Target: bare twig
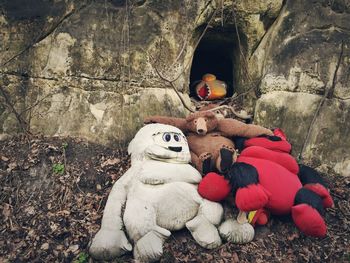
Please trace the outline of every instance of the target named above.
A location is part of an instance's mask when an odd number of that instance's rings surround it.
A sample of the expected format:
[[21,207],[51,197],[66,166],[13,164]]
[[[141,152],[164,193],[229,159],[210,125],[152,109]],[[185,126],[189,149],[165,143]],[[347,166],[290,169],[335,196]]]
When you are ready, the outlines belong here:
[[[191,112],[195,112],[192,110],[190,106],[188,106],[182,97],[180,93],[176,87],[174,83],[184,72],[188,67],[193,58],[194,54],[195,51],[201,40],[205,34],[209,26],[216,14],[218,9],[216,8],[211,16],[209,20],[196,43],[194,46],[193,51],[190,58],[185,66],[182,70],[175,78],[171,79],[168,78],[161,74],[158,68],[154,65],[153,66],[158,76],[164,81],[170,84],[181,101],[184,107]],[[185,46],[183,46],[180,52],[180,54],[185,50]],[[150,54],[150,56],[154,62],[155,61],[152,57]]]
[[252,116],[247,114],[239,113],[231,106],[226,105],[222,105],[208,110],[209,111],[214,111],[224,109],[231,111],[234,115],[240,118],[245,120],[247,119],[251,119],[252,117]]
[[22,114],[32,109],[38,105],[42,102],[47,98],[53,94],[48,94],[36,102],[32,105],[20,112],[19,115],[23,116],[22,115]]
[[154,66],[155,70],[161,79],[165,81],[171,85],[171,86],[174,90],[178,96],[184,107],[191,112],[194,112],[194,110],[192,110],[190,106],[188,106],[174,84],[173,81],[171,81],[166,78],[160,73],[156,67],[155,68]]
[[24,120],[14,107],[14,105],[12,104],[10,99],[6,92],[2,86],[0,86],[0,92],[4,99],[7,106],[12,112],[15,116],[22,130],[25,134],[31,134],[28,128],[27,122]]
[[251,82],[252,80],[250,76],[248,68],[247,69],[248,62],[244,53],[243,50],[240,36],[237,23],[236,14],[234,10],[234,6],[233,5],[232,11],[234,22],[235,28],[238,44],[239,50],[242,58],[244,62],[242,66],[242,70],[243,69],[248,81]]
[[328,88],[326,86],[326,89],[324,95],[318,105],[311,122],[306,136],[300,153],[297,160],[302,161],[303,159],[303,154],[310,137],[312,130],[313,132],[313,127],[321,109],[326,99],[331,97],[333,94],[335,87],[336,84],[338,71],[340,66],[343,55],[344,47],[344,42],[341,43],[341,48],[338,59],[336,67],[334,73],[332,82],[332,86]]
[[[193,51],[190,57],[190,58],[187,63],[184,67],[182,71],[175,77],[172,79],[164,78],[169,82],[174,82],[179,79],[179,78],[189,66],[192,61],[195,51],[197,48],[200,42],[204,36],[207,31],[207,30],[209,27],[216,14],[218,9],[215,9],[209,20],[201,34],[194,46],[193,49]],[[159,69],[158,72],[159,74]],[[155,66],[154,68],[156,68]],[[183,51],[183,48],[182,49]]]

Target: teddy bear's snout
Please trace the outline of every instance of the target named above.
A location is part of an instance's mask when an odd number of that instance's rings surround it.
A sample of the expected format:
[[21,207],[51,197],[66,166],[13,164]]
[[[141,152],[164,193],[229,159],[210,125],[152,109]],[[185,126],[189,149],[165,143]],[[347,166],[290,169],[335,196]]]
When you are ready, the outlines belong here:
[[204,129],[199,129],[197,130],[198,134],[204,134],[205,133]]
[[196,129],[198,134],[201,135],[205,135],[207,132],[207,126],[206,122],[204,118],[198,118],[197,120]]

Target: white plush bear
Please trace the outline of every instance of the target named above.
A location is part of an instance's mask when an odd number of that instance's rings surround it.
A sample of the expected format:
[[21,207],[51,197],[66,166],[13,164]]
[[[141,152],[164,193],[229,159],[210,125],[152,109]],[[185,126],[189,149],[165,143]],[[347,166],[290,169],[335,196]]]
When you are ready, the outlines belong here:
[[[134,245],[133,252],[135,260],[146,262],[158,260],[163,252],[163,243],[170,235],[172,230],[178,230],[186,226],[198,244],[206,248],[216,248],[222,243],[217,227],[221,221],[224,210],[220,204],[203,199],[197,192],[197,186],[201,179],[200,173],[189,164],[191,157],[186,138],[178,128],[172,126],[160,124],[149,124],[139,130],[129,145],[128,151],[131,156],[131,167],[114,185],[109,195],[103,215],[101,228],[92,241],[89,252],[95,259],[108,260],[120,256],[125,253],[132,250],[132,246],[129,242],[123,230],[124,226],[128,236]],[[231,222],[227,221],[222,225],[221,234],[229,239],[235,230]],[[244,237],[248,242],[253,236]],[[125,205],[123,220],[121,216]]]

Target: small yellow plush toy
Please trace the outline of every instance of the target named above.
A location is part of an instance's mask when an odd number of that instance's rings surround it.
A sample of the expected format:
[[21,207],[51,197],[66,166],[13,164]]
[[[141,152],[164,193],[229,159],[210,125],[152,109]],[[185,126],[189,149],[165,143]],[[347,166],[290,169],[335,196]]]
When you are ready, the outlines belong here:
[[202,100],[213,100],[220,99],[225,97],[227,92],[227,85],[224,81],[218,80],[217,80],[215,75],[211,74],[206,74],[202,77],[202,81],[201,81],[197,84],[195,88],[197,96]]

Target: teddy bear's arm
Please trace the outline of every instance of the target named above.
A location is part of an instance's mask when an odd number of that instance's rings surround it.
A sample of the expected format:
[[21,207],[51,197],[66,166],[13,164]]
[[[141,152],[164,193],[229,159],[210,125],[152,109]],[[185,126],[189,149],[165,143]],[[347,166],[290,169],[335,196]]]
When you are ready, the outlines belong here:
[[154,115],[156,116],[150,116],[145,118],[144,121],[145,124],[154,123],[158,123],[170,125],[174,126],[185,132],[187,131],[186,123],[187,123],[185,118],[170,117],[164,116],[160,116]]
[[239,136],[251,138],[261,135],[273,135],[273,132],[270,130],[261,126],[252,124],[246,124],[240,121],[232,119],[222,119],[218,121],[218,125],[217,130],[223,133],[224,136]]

